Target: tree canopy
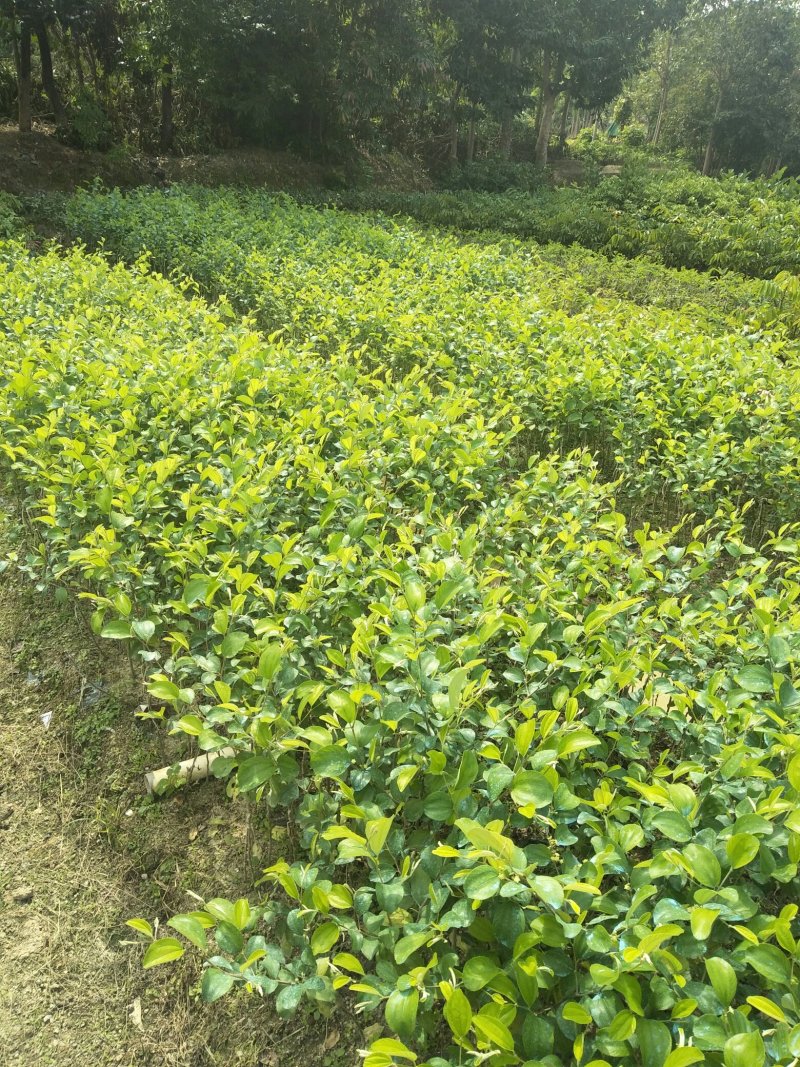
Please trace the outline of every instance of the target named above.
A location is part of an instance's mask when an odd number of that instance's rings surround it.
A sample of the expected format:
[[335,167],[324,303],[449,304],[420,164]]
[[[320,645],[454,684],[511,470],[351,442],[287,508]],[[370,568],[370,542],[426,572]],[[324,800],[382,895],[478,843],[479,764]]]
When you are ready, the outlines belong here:
[[556,143],[586,124],[599,127],[624,88],[650,143],[683,153],[705,168],[794,166],[800,157],[797,123],[799,22],[797,5],[789,0],[590,0],[252,0],[0,0],[0,36],[6,57],[0,69],[0,108],[27,130],[35,118],[53,119],[63,136],[79,146],[102,148],[126,138],[136,150],[189,152],[246,144],[292,149],[331,159],[345,159],[356,145],[413,152],[439,164],[496,156],[543,164]]

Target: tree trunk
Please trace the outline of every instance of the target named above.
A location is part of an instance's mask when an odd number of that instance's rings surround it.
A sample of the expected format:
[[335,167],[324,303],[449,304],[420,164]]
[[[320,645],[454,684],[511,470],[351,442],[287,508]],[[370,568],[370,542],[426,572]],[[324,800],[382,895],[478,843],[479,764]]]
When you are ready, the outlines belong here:
[[567,137],[567,124],[571,101],[570,94],[568,91],[564,97],[564,101],[560,124],[559,139],[560,150],[563,156]]
[[547,166],[549,145],[553,125],[558,94],[550,86],[545,90],[543,99],[542,112],[535,150],[534,160],[537,166]]
[[160,149],[162,153],[168,153],[172,150],[174,138],[173,107],[173,66],[171,60],[167,59],[163,62],[161,78],[161,114],[160,137]]
[[35,21],[34,27],[40,52],[42,78],[43,86],[50,103],[56,125],[62,125],[65,117],[63,105],[54,76],[50,46],[46,25],[43,19]]
[[543,107],[543,90],[541,86],[539,86],[539,90],[537,94],[536,107],[534,118],[534,130],[538,133],[541,123]]
[[23,22],[21,27],[19,45],[18,80],[18,126],[21,133],[30,132],[32,127],[31,92],[31,29],[29,23]]
[[[514,121],[516,113],[513,101],[508,101],[502,115],[500,139],[500,154],[503,159],[510,160],[513,140]],[[510,55],[510,63],[516,70],[521,62],[521,50],[517,47],[512,47]]]
[[449,160],[454,166],[458,161],[459,128],[457,107],[460,93],[460,84],[455,87],[450,102],[450,137]]
[[499,149],[501,158],[505,160],[510,159],[512,146],[514,117],[510,110],[505,111],[502,118]]
[[85,43],[86,54],[88,58],[94,90],[98,99],[105,100],[104,89],[98,66],[97,56],[91,42],[87,39]]
[[547,165],[549,143],[552,130],[556,104],[559,93],[559,84],[563,67],[563,62],[557,60],[547,51],[544,58],[543,69],[540,89],[541,105],[541,114],[534,156],[534,161],[538,167]]
[[672,32],[667,32],[665,57],[660,72],[660,90],[659,107],[651,141],[652,146],[657,146],[659,141],[666,109],[670,85],[670,70],[672,39]]
[[707,176],[710,174],[714,151],[715,130],[712,124],[712,127],[706,149],[703,162],[702,173],[703,176]]
[[474,154],[476,134],[476,125],[474,107],[469,120],[466,157],[467,164],[472,164],[474,158]]
[[79,38],[75,31],[71,29],[70,34],[70,39],[72,46],[73,56],[78,84],[81,92],[85,91],[86,79],[81,55]]
[[722,98],[720,93],[717,98],[714,116],[712,120],[710,132],[703,163],[702,174],[707,177],[710,173],[714,155],[716,129],[716,125],[721,109]]

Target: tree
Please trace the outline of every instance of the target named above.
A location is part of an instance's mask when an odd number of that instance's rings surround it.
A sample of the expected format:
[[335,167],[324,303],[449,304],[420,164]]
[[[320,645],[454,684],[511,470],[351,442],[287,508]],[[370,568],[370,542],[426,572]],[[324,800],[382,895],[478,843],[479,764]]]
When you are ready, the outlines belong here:
[[511,123],[529,98],[532,81],[531,68],[523,64],[520,46],[520,4],[511,0],[438,0],[434,9],[442,27],[442,62],[449,84],[449,119],[450,159],[457,160],[459,109],[465,105],[469,118],[467,160],[471,162],[474,146],[475,119],[478,113],[486,114],[501,124],[501,153],[509,155]]
[[538,165],[546,164],[557,100],[565,90],[579,106],[598,108],[613,99],[641,56],[643,45],[659,27],[673,23],[685,9],[680,0],[644,3],[639,0],[592,0],[591,4],[576,0],[536,0],[528,4],[529,40],[539,56],[537,83],[540,101],[540,113],[534,157]]
[[[747,170],[772,169],[780,162],[797,158],[798,126],[798,69],[800,65],[800,15],[795,4],[784,0],[719,0],[696,6],[671,36],[671,49],[666,53],[663,40],[656,43],[647,68],[636,80],[634,88],[638,109],[654,130],[651,139],[671,150],[682,150],[690,154],[706,174],[721,166]],[[663,72],[667,54],[670,65],[665,79]],[[660,68],[661,76],[654,77],[654,69]]]

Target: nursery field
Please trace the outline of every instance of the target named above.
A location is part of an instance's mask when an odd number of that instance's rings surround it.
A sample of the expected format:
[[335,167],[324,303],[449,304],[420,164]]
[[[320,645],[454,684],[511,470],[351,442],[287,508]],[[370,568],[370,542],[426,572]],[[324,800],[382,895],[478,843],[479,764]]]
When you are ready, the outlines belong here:
[[[328,359],[350,352],[370,371],[399,380],[413,369],[438,393],[448,389],[458,405],[477,397],[487,416],[502,410],[524,468],[528,454],[589,447],[606,480],[621,479],[619,493],[642,518],[675,521],[690,511],[711,517],[722,504],[757,502],[752,518],[761,528],[800,517],[796,477],[800,445],[797,436],[798,375],[793,342],[785,336],[779,313],[762,284],[733,275],[724,278],[600,258],[579,249],[547,249],[514,241],[466,243],[443,231],[428,233],[392,221],[318,210],[261,193],[221,192],[192,188],[129,195],[83,193],[56,207],[56,218],[72,237],[134,263],[144,254],[150,266],[197,285],[205,297],[223,298],[265,332],[308,345]],[[674,307],[661,307],[667,292]]]
[[663,174],[628,163],[618,176],[583,187],[550,188],[543,184],[529,192],[510,190],[500,195],[466,189],[457,192],[413,193],[390,190],[352,190],[321,198],[344,207],[413,216],[428,224],[457,227],[466,231],[501,231],[518,237],[572,244],[633,258],[642,257],[668,266],[710,270],[732,270],[754,278],[772,278],[785,271],[796,275],[800,266],[800,252],[796,238],[800,214],[800,198],[797,178],[750,179],[731,174],[714,179],[672,166]]
[[169,910],[119,916],[155,984],[184,955],[202,966],[195,1012],[218,1012],[237,997],[265,998],[300,1028],[355,1011],[366,1027],[350,1059],[370,1067],[558,1067],[562,1064],[741,1067],[795,1063],[800,1057],[800,961],[797,878],[800,855],[800,579],[800,365],[792,311],[766,279],[792,265],[787,256],[724,276],[530,241],[493,221],[479,236],[253,192],[179,187],[123,194],[94,190],[36,205],[72,246],[31,248],[11,237],[0,245],[0,461],[5,490],[29,530],[14,562],[37,582],[89,603],[92,635],[125,652],[145,694],[137,715],[171,735],[171,757],[232,748],[212,764],[231,807],[253,805],[263,873],[238,899],[225,887]]

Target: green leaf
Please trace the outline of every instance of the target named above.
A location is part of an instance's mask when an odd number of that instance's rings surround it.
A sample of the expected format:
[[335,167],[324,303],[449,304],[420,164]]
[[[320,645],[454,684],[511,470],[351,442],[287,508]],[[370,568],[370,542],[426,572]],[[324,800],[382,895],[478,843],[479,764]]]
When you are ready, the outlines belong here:
[[221,645],[221,654],[226,658],[234,657],[239,654],[249,639],[249,635],[245,632],[232,630],[227,633],[224,638]]
[[339,968],[361,975],[365,973],[364,968],[360,961],[353,955],[345,952],[337,954],[332,961],[333,965]]
[[212,579],[205,577],[191,579],[187,584],[184,591],[183,599],[187,606],[191,607],[199,601],[205,601],[211,586]]
[[402,1038],[406,1040],[412,1039],[414,1035],[419,1002],[419,992],[414,988],[400,990],[396,989],[392,992],[387,1000],[385,1008],[385,1017],[387,1025]]
[[203,1001],[208,1004],[215,1002],[229,992],[235,983],[235,975],[210,966],[204,971],[201,983],[201,996]]
[[445,822],[450,819],[453,813],[453,803],[449,793],[445,790],[438,790],[425,797],[423,810],[426,817],[435,822]]
[[146,969],[179,959],[184,955],[184,947],[176,938],[167,937],[153,941],[149,946],[143,958],[142,966]]
[[735,675],[735,681],[742,689],[754,694],[773,692],[773,685],[772,674],[764,665],[747,665]]
[[705,1058],[704,1053],[699,1049],[689,1046],[685,1046],[674,1049],[665,1060],[664,1067],[691,1067],[692,1064],[703,1062]]
[[545,807],[550,803],[553,797],[553,789],[546,777],[538,772],[524,771],[515,775],[511,790],[512,801],[520,807],[531,805],[537,808]]
[[133,634],[141,640],[146,643],[151,640],[155,633],[156,626],[154,622],[150,620],[145,619],[143,620],[137,620],[132,623],[132,628]]
[[100,634],[102,638],[119,640],[128,639],[132,636],[132,631],[131,624],[120,620],[116,620],[105,624],[102,628]]
[[788,764],[787,773],[788,779],[791,785],[796,791],[800,792],[800,753],[796,753]]
[[492,898],[499,892],[501,881],[496,870],[488,865],[479,865],[471,870],[464,882],[464,892],[467,898],[475,900],[486,900]]
[[417,578],[410,578],[403,583],[403,592],[409,608],[413,613],[417,613],[424,607],[426,600],[426,595],[424,586]]
[[426,930],[422,932],[406,935],[398,940],[394,949],[394,956],[395,962],[401,965],[423,946],[431,939],[431,932]]
[[572,1001],[565,1004],[562,1011],[563,1018],[568,1021],[581,1025],[590,1025],[592,1022],[592,1016],[579,1003]]
[[327,701],[330,708],[347,722],[350,723],[354,722],[357,712],[356,704],[348,693],[343,691],[335,691],[328,694]]
[[147,687],[149,693],[157,699],[174,703],[179,700],[180,692],[177,686],[166,680],[157,680],[149,683]]
[[469,670],[465,668],[460,668],[453,672],[448,685],[448,706],[451,715],[455,715],[460,705],[461,696],[469,676]]
[[302,999],[303,993],[302,987],[297,984],[291,984],[283,987],[277,995],[275,1002],[275,1007],[278,1014],[283,1018],[287,1018],[294,1014]]
[[317,928],[312,935],[311,940],[311,949],[314,955],[323,955],[327,953],[339,939],[340,933],[338,925],[333,922],[326,922]]
[[637,1024],[637,1020],[633,1012],[627,1009],[623,1009],[617,1013],[608,1026],[608,1035],[615,1041],[626,1041],[636,1032]]
[[651,821],[651,825],[666,837],[681,844],[689,842],[693,832],[690,824],[686,818],[678,812],[666,810],[658,813]]
[[139,918],[135,918],[126,921],[126,925],[139,932],[151,938],[154,936],[153,927],[147,920]]
[[471,991],[477,991],[485,987],[498,973],[499,969],[496,963],[484,956],[476,956],[469,959],[463,967],[462,978],[465,987]]
[[238,788],[242,792],[249,792],[268,782],[274,774],[276,769],[273,759],[262,755],[255,755],[244,760],[238,767],[236,779]]
[[704,846],[692,843],[683,850],[683,855],[694,878],[705,886],[713,888],[719,885],[722,874],[720,865],[713,852]]
[[486,772],[483,777],[486,784],[486,791],[489,795],[489,800],[495,800],[503,793],[505,793],[511,783],[514,779],[514,771],[504,763],[494,763]]
[[636,1034],[638,1038],[643,1067],[663,1067],[672,1047],[672,1042],[669,1029],[664,1023],[647,1019],[639,1019],[637,1023]]
[[397,785],[398,790],[402,793],[407,789],[413,779],[417,774],[419,770],[419,766],[409,765],[399,769],[395,780]]
[[231,921],[239,931],[243,931],[247,926],[250,921],[252,913],[249,902],[246,898],[240,898],[234,903]]
[[217,943],[221,950],[233,956],[239,955],[243,949],[243,940],[242,933],[234,923],[226,920],[220,920],[217,924],[215,931],[215,938]]
[[705,966],[715,993],[725,1008],[732,1003],[737,987],[737,976],[732,966],[724,959],[717,957],[713,957],[705,960]]
[[508,1028],[496,1018],[490,1015],[482,1014],[473,1015],[472,1023],[476,1032],[490,1044],[506,1051],[513,1052],[514,1048],[514,1040]]
[[789,984],[791,980],[791,967],[786,957],[777,946],[764,944],[747,949],[745,958],[754,969],[771,983],[775,985]]
[[693,998],[683,998],[675,1003],[672,1008],[670,1016],[672,1020],[677,1020],[689,1017],[698,1008],[698,1001]]
[[605,605],[596,609],[589,614],[584,622],[585,634],[590,635],[605,627],[608,622],[614,617],[631,609],[642,601],[643,597],[632,597],[611,605]]
[[564,890],[560,883],[554,878],[547,876],[536,876],[530,879],[530,885],[533,890],[542,901],[557,911],[564,903]]
[[350,765],[351,759],[345,748],[337,745],[325,745],[311,752],[311,764],[314,771],[322,777],[340,778]]
[[414,1062],[418,1059],[417,1055],[404,1044],[395,1039],[389,1038],[380,1038],[372,1043],[370,1047],[370,1051],[379,1055],[393,1057],[397,1057]]
[[698,940],[706,940],[709,936],[714,923],[719,916],[719,909],[714,909],[702,907],[696,907],[692,909],[690,916],[690,925],[693,936]]
[[759,841],[755,836],[747,833],[739,833],[730,837],[726,843],[726,852],[732,868],[737,869],[747,865],[759,852]]
[[205,903],[204,907],[207,913],[217,920],[224,920],[233,923],[235,916],[234,904],[231,901],[224,898],[213,898]]
[[800,703],[800,692],[795,689],[791,682],[785,680],[780,684],[779,695],[779,699],[781,704],[784,709],[789,710],[796,708]]
[[472,1010],[469,1000],[460,988],[455,988],[446,1001],[443,1011],[445,1019],[456,1038],[461,1039],[467,1034],[472,1024]]
[[180,731],[190,736],[199,737],[206,730],[206,725],[200,717],[196,715],[189,715],[180,717],[175,724],[174,732]]
[[768,998],[760,996],[749,996],[746,1001],[762,1013],[775,1020],[784,1023],[788,1021],[783,1009]]
[[184,936],[196,947],[202,950],[207,949],[207,939],[205,930],[197,919],[187,914],[174,915],[169,921],[168,919],[168,925]]
[[368,846],[376,856],[382,852],[393,823],[394,816],[391,816],[367,821],[365,825],[365,834]]
[[282,645],[276,641],[267,645],[259,657],[257,674],[265,681],[270,681],[276,673],[282,657],[283,653]]
[[763,1040],[760,1033],[755,1032],[735,1034],[725,1042],[723,1053],[725,1067],[762,1067],[765,1061],[766,1053]]

